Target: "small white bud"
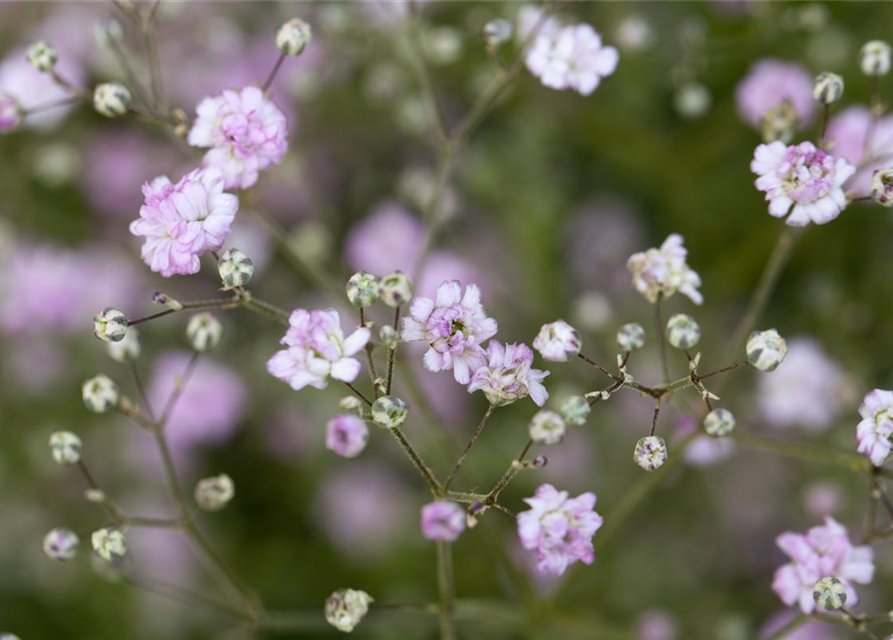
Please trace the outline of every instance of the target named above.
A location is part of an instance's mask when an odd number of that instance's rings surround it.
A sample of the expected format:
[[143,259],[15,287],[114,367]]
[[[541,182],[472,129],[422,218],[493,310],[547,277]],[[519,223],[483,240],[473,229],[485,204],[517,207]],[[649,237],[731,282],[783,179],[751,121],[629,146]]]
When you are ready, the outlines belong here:
[[95,110],[102,115],[109,118],[114,118],[125,114],[130,106],[132,99],[130,92],[124,85],[118,82],[110,82],[97,85],[94,91],[94,97],[93,102]]
[[712,97],[708,88],[697,82],[688,82],[678,88],[673,99],[674,105],[678,113],[682,116],[689,119],[697,119],[701,117],[710,109],[712,102]]
[[352,305],[359,308],[363,308],[371,306],[378,300],[380,289],[378,278],[370,273],[361,270],[357,272],[348,280],[346,288],[347,296]]
[[66,528],[54,528],[47,533],[43,540],[43,552],[51,559],[60,562],[69,560],[75,557],[77,553],[77,549],[80,540],[76,533]]
[[127,332],[129,323],[127,317],[120,310],[110,307],[106,307],[94,316],[94,335],[101,340],[108,342],[118,342],[124,339]]
[[122,532],[114,528],[107,527],[98,530],[93,533],[91,538],[92,546],[96,554],[101,558],[107,561],[111,561],[123,557],[127,551],[126,541]]
[[218,263],[218,270],[225,289],[230,289],[245,286],[252,278],[254,271],[254,267],[250,258],[243,252],[236,248],[230,248],[221,257]]
[[845,605],[847,598],[847,592],[845,587],[840,580],[835,577],[825,577],[818,580],[814,585],[813,596],[815,603],[823,609],[831,611],[840,609]]
[[153,302],[175,311],[179,311],[183,309],[183,305],[177,300],[172,298],[163,292],[158,291],[153,294]]
[[325,616],[327,621],[338,630],[349,633],[358,625],[368,612],[369,604],[375,601],[368,593],[360,590],[345,589],[338,589],[326,600],[325,609]]
[[667,324],[667,337],[670,344],[675,348],[684,350],[689,349],[697,345],[701,336],[700,328],[694,318],[686,314],[675,314],[669,320]]
[[395,428],[402,424],[405,420],[408,414],[408,405],[401,399],[395,396],[385,396],[376,400],[372,406],[371,411],[373,421],[379,426],[386,428]]
[[84,493],[84,497],[88,502],[100,504],[106,502],[106,497],[105,493],[101,489],[95,488],[88,488]]
[[57,431],[52,433],[49,439],[49,443],[53,459],[57,464],[64,465],[75,465],[81,460],[82,443],[81,439],[74,433],[67,431]]
[[381,343],[389,349],[393,350],[397,347],[398,339],[398,334],[392,325],[383,325],[379,331],[379,338]]
[[226,474],[221,474],[217,476],[205,478],[199,481],[196,486],[194,494],[195,500],[199,507],[206,511],[218,511],[225,507],[231,500],[234,496],[235,492],[234,484],[231,478]]
[[112,409],[117,406],[120,398],[117,385],[107,376],[100,374],[88,380],[83,384],[82,391],[82,396],[86,407],[91,411],[98,413],[103,413]]
[[56,50],[51,45],[44,41],[36,41],[29,46],[26,57],[30,65],[39,72],[46,73],[51,71],[55,68],[58,58]]
[[300,55],[312,39],[312,30],[310,24],[303,20],[298,18],[293,18],[280,26],[276,33],[275,41],[277,47],[282,54],[289,56],[295,56]]
[[16,98],[9,94],[0,91],[0,133],[7,133],[15,130],[19,128],[24,120],[25,112],[21,104]]
[[534,415],[529,424],[528,432],[530,437],[535,443],[546,445],[552,445],[557,444],[563,440],[566,430],[566,425],[560,414],[547,410],[540,410]]
[[118,362],[129,362],[137,359],[141,353],[141,346],[137,329],[135,328],[129,328],[123,339],[117,342],[110,342],[106,344],[106,351],[110,358]]
[[397,271],[383,277],[380,282],[380,292],[381,300],[387,305],[391,307],[398,307],[409,302],[412,298],[414,291],[414,284],[410,277],[401,271]]
[[788,348],[785,340],[776,329],[761,331],[755,331],[749,337],[745,347],[748,363],[764,373],[774,371],[783,361],[787,353]]
[[877,170],[873,173],[871,183],[871,196],[874,202],[885,207],[893,207],[893,168]]
[[645,330],[639,323],[629,323],[624,325],[618,330],[617,337],[617,343],[623,351],[635,351],[642,348],[645,343]]
[[706,432],[711,436],[716,437],[726,436],[734,429],[736,422],[734,415],[725,408],[719,408],[708,413],[704,420],[703,424]]
[[339,400],[339,408],[343,411],[362,413],[362,402],[355,396],[350,396],[345,396]]
[[187,338],[191,347],[198,352],[206,352],[211,350],[218,346],[223,336],[224,328],[221,322],[213,315],[207,312],[202,312],[191,317],[187,326]]
[[567,398],[561,403],[559,411],[562,417],[567,424],[571,426],[580,426],[585,423],[591,411],[591,408],[587,400],[581,396],[572,396]]
[[634,460],[639,466],[647,471],[654,471],[660,467],[666,462],[668,455],[666,443],[663,438],[656,436],[642,437],[637,443],[634,452]]
[[844,80],[840,75],[829,72],[821,72],[815,79],[813,87],[813,95],[814,99],[823,104],[827,105],[836,102],[842,97],[844,90]]
[[487,22],[484,27],[484,34],[486,42],[489,48],[494,49],[511,40],[513,33],[513,27],[512,23],[505,19],[497,18]]
[[863,73],[869,76],[881,76],[885,75],[890,71],[891,65],[891,46],[886,42],[879,40],[874,40],[866,43],[860,50],[860,66]]
[[120,22],[113,18],[100,19],[95,22],[93,28],[94,40],[98,46],[107,48],[112,46],[113,44],[121,41],[123,37],[123,30]]

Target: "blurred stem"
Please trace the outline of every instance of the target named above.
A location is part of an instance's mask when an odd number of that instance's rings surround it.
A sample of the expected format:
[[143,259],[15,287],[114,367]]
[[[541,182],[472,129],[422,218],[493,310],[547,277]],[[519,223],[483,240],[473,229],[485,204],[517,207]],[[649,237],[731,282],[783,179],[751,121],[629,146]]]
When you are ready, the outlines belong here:
[[150,73],[151,89],[154,110],[163,112],[167,112],[167,106],[159,60],[158,51],[154,30],[157,14],[160,4],[160,0],[154,0],[148,15],[142,21],[141,28],[143,35],[146,52],[147,61]]
[[782,640],[788,636],[792,632],[799,628],[809,620],[808,616],[802,614],[795,617],[776,632],[764,639],[765,640]]
[[269,90],[282,66],[286,57],[285,53],[281,53],[279,56],[272,69],[265,81],[262,87],[262,91],[265,93]]
[[452,550],[450,544],[445,542],[436,542],[437,558],[437,570],[440,605],[439,609],[440,633],[441,640],[456,640],[453,620],[454,604],[454,585],[452,561]]
[[763,437],[746,431],[736,430],[729,436],[737,443],[743,446],[784,456],[789,458],[826,465],[863,473],[871,473],[872,467],[869,460],[864,455],[843,451],[831,450],[800,442],[787,442]]
[[459,470],[493,412],[495,408],[493,404],[488,404],[487,410],[472,435],[469,441],[456,462],[453,468],[447,477],[443,485],[444,490],[448,489],[456,474]]
[[655,332],[658,338],[659,352],[662,370],[662,381],[665,385],[670,381],[670,377],[665,336],[661,310],[661,298],[660,295],[653,306],[654,310],[654,318]]
[[191,377],[197,365],[200,353],[196,351],[192,355],[183,374],[175,379],[174,389],[169,398],[156,425],[158,430],[164,429],[175,407],[185,388],[186,384]]
[[426,481],[435,497],[439,496],[443,493],[443,489],[430,468],[419,455],[407,439],[405,435],[399,427],[394,427],[389,429],[411,461]]
[[135,361],[131,359],[129,365],[137,392],[144,410],[150,421],[154,421],[155,420],[153,411],[147,395]]
[[409,13],[406,21],[407,27],[407,37],[412,53],[412,66],[420,85],[430,112],[430,118],[434,137],[434,141],[438,148],[443,148],[449,141],[449,131],[425,55],[421,35],[419,8],[415,0],[411,0],[409,4]]

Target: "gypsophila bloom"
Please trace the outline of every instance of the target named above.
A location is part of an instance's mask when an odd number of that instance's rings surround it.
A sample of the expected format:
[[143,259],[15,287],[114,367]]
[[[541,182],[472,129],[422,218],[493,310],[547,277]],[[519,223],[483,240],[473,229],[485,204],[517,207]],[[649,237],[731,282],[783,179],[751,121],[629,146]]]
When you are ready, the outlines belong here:
[[580,335],[572,326],[563,320],[557,321],[543,325],[533,342],[533,346],[545,360],[565,362],[579,354],[582,344]]
[[727,435],[734,429],[736,422],[733,414],[725,408],[718,408],[710,412],[705,418],[703,423],[705,430],[710,436],[719,437]]
[[124,339],[128,329],[128,318],[120,311],[110,307],[106,307],[94,316],[94,335],[101,340],[108,342],[118,342]]
[[534,356],[532,350],[522,343],[506,345],[491,339],[485,352],[488,362],[475,371],[468,386],[469,393],[481,390],[493,406],[504,406],[529,396],[539,406],[543,406],[549,395],[541,382],[550,373],[531,368]]
[[22,123],[24,119],[24,111],[19,101],[14,97],[4,92],[0,91],[0,133],[4,133],[12,131],[18,128]]
[[105,117],[112,118],[118,117],[126,113],[131,103],[132,99],[130,92],[124,85],[118,82],[109,82],[97,85],[94,91],[93,104],[96,111]]
[[860,51],[860,67],[863,73],[869,76],[881,76],[885,75],[890,71],[891,63],[891,48],[889,44],[880,40],[872,40],[863,45]]
[[755,183],[757,189],[766,193],[765,199],[770,202],[769,209],[770,216],[781,218],[791,214],[785,221],[790,226],[805,226],[811,221],[817,224],[825,224],[836,218],[847,205],[843,184],[857,171],[846,159],[833,157],[809,142],[789,146],[777,141],[757,146],[750,169],[759,176]]
[[326,448],[345,458],[355,458],[364,450],[369,438],[369,430],[364,421],[354,414],[341,414],[332,418],[326,425]]
[[107,376],[100,374],[86,381],[82,387],[82,394],[83,400],[87,408],[92,411],[98,413],[106,412],[117,406],[119,399],[119,393],[117,385]]
[[348,298],[352,305],[361,308],[369,307],[375,303],[379,297],[379,285],[378,278],[372,274],[362,270],[355,273],[348,281],[346,287],[346,293]]
[[202,99],[197,108],[197,116],[188,136],[188,143],[192,146],[211,149],[204,155],[204,166],[217,168],[224,175],[226,188],[248,189],[257,182],[259,172],[281,162],[288,150],[287,118],[274,103],[265,97],[260,87],[249,86],[240,91],[226,90],[220,96]]
[[234,483],[228,474],[219,474],[221,475],[201,479],[197,484],[194,491],[194,497],[197,504],[202,510],[209,511],[217,511],[222,509],[231,501],[235,494],[235,488]]
[[893,434],[893,391],[878,389],[874,389],[865,396],[859,410],[862,420],[857,424],[856,436],[858,443],[858,452],[866,454],[875,466],[881,466],[887,459],[891,451]]
[[82,443],[81,439],[74,433],[67,431],[57,431],[52,433],[49,439],[49,444],[54,461],[58,464],[63,465],[75,465],[81,460]]
[[788,351],[786,340],[774,329],[753,332],[748,339],[745,350],[748,362],[757,369],[764,372],[774,371],[783,361]]
[[349,633],[357,626],[367,613],[369,604],[375,601],[368,593],[360,590],[345,589],[338,589],[326,600],[325,609],[325,616],[327,621],[338,630]]
[[639,323],[630,323],[623,325],[618,331],[616,340],[622,350],[631,352],[642,348],[645,343],[645,330]]
[[494,49],[511,40],[514,28],[512,24],[507,20],[500,18],[489,20],[484,26],[484,34],[487,45],[490,49]]
[[254,273],[254,266],[252,260],[243,252],[236,248],[231,248],[221,255],[218,265],[218,270],[225,289],[231,289],[237,287],[242,287],[249,283]]
[[525,61],[530,72],[539,78],[544,86],[559,90],[572,89],[583,95],[590,95],[599,85],[602,78],[611,75],[617,67],[619,55],[614,47],[604,46],[600,35],[587,23],[562,28],[556,32],[540,33],[527,54]]
[[686,261],[687,251],[683,245],[683,237],[678,234],[670,234],[659,249],[653,248],[632,255],[628,260],[627,265],[633,277],[633,287],[653,304],[662,299],[666,299],[679,292],[686,296],[696,304],[703,303],[703,297],[697,289],[701,284],[700,276],[688,266]]
[[435,301],[425,297],[415,298],[410,310],[410,317],[403,319],[401,337],[405,342],[424,341],[430,346],[424,357],[425,369],[434,372],[452,369],[456,381],[462,384],[468,384],[473,373],[486,364],[486,357],[481,347],[482,342],[496,334],[498,326],[495,320],[486,316],[481,301],[481,290],[474,284],[466,285],[463,296],[461,284],[457,281],[443,282],[438,288]]
[[548,445],[552,445],[560,443],[563,439],[566,431],[566,425],[561,415],[552,411],[546,410],[541,410],[534,415],[529,424],[528,430],[530,439],[539,444]]
[[33,67],[40,72],[49,72],[54,68],[58,59],[57,52],[51,45],[44,41],[36,41],[29,46],[26,56],[29,63]]
[[333,309],[307,311],[300,308],[292,312],[289,321],[290,327],[280,343],[287,346],[271,357],[267,363],[267,369],[270,374],[287,383],[296,391],[308,385],[321,390],[327,386],[329,376],[338,381],[351,382],[359,375],[361,368],[360,362],[352,357],[364,348],[371,335],[369,328],[361,327],[345,338],[341,326],[339,313]]
[[380,290],[381,300],[387,305],[395,308],[407,303],[411,300],[414,292],[414,284],[411,278],[401,271],[397,271],[381,278],[380,285]]
[[164,175],[142,186],[145,203],[140,209],[140,218],[130,224],[130,231],[133,235],[146,237],[140,255],[151,270],[166,277],[197,273],[200,268],[200,257],[206,252],[220,250],[227,238],[239,207],[239,200],[235,195],[224,192],[225,185],[223,175],[216,169],[197,169],[187,174],[174,185]]
[[647,471],[654,471],[660,467],[667,461],[668,453],[666,443],[663,438],[656,436],[647,436],[638,440],[634,452],[634,460],[639,466]]
[[293,18],[280,26],[276,32],[275,41],[277,47],[283,55],[292,56],[296,56],[301,54],[312,39],[312,30],[310,25],[305,21],[299,18]]
[[575,498],[568,498],[568,492],[556,490],[551,484],[543,484],[536,491],[534,497],[524,499],[531,509],[517,514],[518,533],[523,548],[537,551],[537,573],[562,576],[568,566],[579,560],[588,565],[594,561],[592,538],[604,521],[594,510],[596,495],[590,492],[584,493]]
[[762,59],[752,65],[747,75],[736,87],[736,104],[740,117],[758,130],[765,126],[765,120],[781,106],[795,122],[792,128],[800,129],[809,124],[815,109],[815,104],[812,94],[813,80],[808,71],[799,63],[770,59]]
[[874,172],[872,176],[871,185],[871,196],[874,202],[885,207],[893,207],[893,169],[882,169]]
[[827,105],[837,101],[842,97],[844,90],[844,81],[841,75],[828,72],[821,72],[815,79],[813,87],[813,97],[820,103]]
[[114,528],[106,527],[93,532],[91,540],[94,551],[101,558],[107,561],[111,561],[124,556],[127,550],[126,541],[122,532]]
[[846,529],[828,515],[824,525],[811,528],[805,535],[786,531],[776,539],[777,546],[791,558],[791,562],[780,567],[775,572],[772,589],[788,607],[798,604],[804,614],[811,614],[815,608],[813,593],[816,582],[823,577],[834,576],[841,582],[846,591],[848,604],[855,605],[858,599],[852,583],[867,584],[872,581],[874,572],[873,551],[870,546],[855,546],[850,542]]
[[43,552],[51,559],[57,561],[66,561],[75,557],[80,540],[76,533],[66,528],[54,528],[47,533],[43,540]]
[[668,341],[673,347],[680,349],[688,349],[697,345],[701,336],[701,332],[698,324],[692,317],[686,314],[675,314],[668,320],[666,332]]
[[390,349],[396,349],[398,338],[397,330],[391,325],[383,325],[379,331],[379,339],[384,346]]
[[110,358],[118,362],[129,362],[137,359],[141,353],[141,345],[139,339],[139,334],[137,328],[128,328],[127,332],[123,339],[117,342],[110,342],[106,344],[106,351]]
[[822,578],[815,583],[813,591],[813,598],[815,603],[823,609],[831,611],[839,609],[843,607],[847,600],[847,591],[842,582],[833,576]]
[[193,315],[188,322],[186,333],[190,345],[196,352],[207,352],[217,347],[222,339],[224,328],[221,322],[212,314],[208,312],[204,312]]
[[393,428],[397,427],[404,422],[408,414],[409,407],[403,400],[395,396],[383,396],[375,401],[371,408],[371,412],[373,420],[378,426],[386,428]]
[[564,400],[560,406],[560,414],[566,423],[571,426],[580,426],[585,423],[591,411],[590,403],[582,396],[571,396]]
[[444,542],[455,542],[466,527],[466,517],[465,510],[453,501],[441,500],[426,504],[421,511],[420,525],[424,537],[429,540]]

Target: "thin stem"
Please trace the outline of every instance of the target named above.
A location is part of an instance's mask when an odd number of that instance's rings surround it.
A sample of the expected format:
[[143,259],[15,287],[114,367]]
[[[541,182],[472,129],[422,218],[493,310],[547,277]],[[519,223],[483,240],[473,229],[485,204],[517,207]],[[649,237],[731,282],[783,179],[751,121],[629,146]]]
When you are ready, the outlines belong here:
[[616,375],[611,372],[601,365],[595,362],[583,354],[579,352],[578,357],[584,361],[597,369],[606,375],[610,377],[615,380],[621,379]]
[[216,309],[214,308],[225,309],[233,308],[246,304],[244,300],[235,296],[230,298],[225,298],[201,300],[181,303],[180,307],[176,309],[170,308],[160,312],[128,321],[128,326],[134,326],[176,313],[183,311],[193,310]]
[[655,401],[655,405],[651,427],[649,436],[654,436],[656,429],[659,414],[661,406],[661,399],[656,397]]
[[859,472],[869,473],[871,469],[870,462],[862,455],[845,451],[830,450],[805,443],[788,442],[767,438],[741,430],[737,430],[729,436],[736,442],[744,446],[807,462],[812,462]]
[[154,25],[159,2],[157,0],[151,10],[149,18],[144,21],[142,28],[144,41],[150,74],[151,88],[153,103],[153,108],[156,110],[166,111],[166,99],[164,93],[164,86],[160,66],[157,46],[154,35]]
[[262,86],[262,90],[265,94],[269,90],[272,84],[284,62],[286,56],[283,52],[278,58],[268,76]]
[[821,127],[820,140],[820,146],[824,147],[826,140],[825,141],[827,128],[830,117],[830,103],[824,104]]
[[412,53],[413,69],[417,77],[430,112],[430,118],[435,139],[435,143],[440,147],[448,143],[450,137],[447,124],[427,62],[422,42],[418,7],[415,1],[411,0],[409,15],[406,20],[407,28],[407,37]]
[[[372,344],[367,342],[364,350],[365,350],[369,367],[369,372],[373,390],[373,395],[374,399],[378,399],[379,395],[378,384],[377,385],[378,376],[373,357],[373,348]],[[359,307],[360,327],[365,327],[366,325],[365,314],[364,307]]]
[[799,628],[809,620],[808,616],[802,614],[795,617],[776,632],[764,639],[765,640],[782,640],[788,636],[792,632]]
[[453,618],[455,596],[454,591],[454,583],[452,563],[452,550],[450,544],[445,542],[436,542],[437,556],[437,570],[440,605],[439,609],[440,631],[440,640],[456,640]]
[[654,310],[654,319],[655,331],[658,338],[659,352],[662,370],[662,382],[665,384],[669,382],[670,377],[665,336],[661,310],[661,298],[659,297],[653,306]]
[[409,442],[405,435],[399,427],[394,427],[389,429],[419,472],[428,484],[432,492],[435,496],[439,496],[443,491],[433,472]]
[[196,351],[192,355],[183,374],[176,379],[173,392],[171,394],[162,412],[157,424],[159,429],[163,429],[166,425],[173,411],[185,388],[186,384],[191,377],[197,365],[200,353]]
[[133,380],[136,388],[143,408],[150,421],[155,421],[154,414],[147,394],[140,375],[135,361],[131,360],[129,364]]
[[483,505],[495,505],[500,494],[511,481],[520,469],[520,464],[524,462],[525,457],[534,443],[532,439],[528,439],[524,447],[518,457],[509,467],[494,487],[481,501]]
[[[391,394],[393,386],[393,377],[396,355],[397,347],[395,344],[394,348],[389,349],[388,369],[387,373],[386,392],[387,396]],[[397,332],[400,318],[400,307],[398,306],[395,310],[395,314],[393,327],[396,333]]]
[[27,116],[61,107],[72,105],[82,101],[79,97],[74,96],[56,100],[55,100],[31,107],[24,110],[24,115]]
[[459,470],[493,412],[495,406],[490,403],[482,419],[476,428],[466,446],[460,455],[453,468],[447,477],[443,486],[444,490],[448,489],[456,474]]
[[344,384],[356,395],[370,407],[373,405],[373,402],[369,400],[366,396],[350,383],[345,381]]
[[131,577],[124,576],[121,581],[127,586],[148,592],[158,596],[188,605],[203,605],[241,619],[250,620],[250,617],[241,611],[198,592],[193,591],[179,586],[155,580],[151,581],[139,581]]
[[734,364],[714,371],[709,373],[698,376],[700,380],[704,380],[704,379],[736,369],[748,363],[744,362],[738,362]]

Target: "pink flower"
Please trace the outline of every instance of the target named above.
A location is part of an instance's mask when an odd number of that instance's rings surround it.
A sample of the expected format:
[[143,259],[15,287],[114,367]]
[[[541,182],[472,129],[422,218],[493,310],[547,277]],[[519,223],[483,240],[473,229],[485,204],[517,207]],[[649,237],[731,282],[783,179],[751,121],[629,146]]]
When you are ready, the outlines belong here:
[[369,328],[359,328],[345,339],[341,326],[339,313],[333,309],[307,311],[300,309],[293,311],[289,320],[290,328],[280,342],[288,347],[268,359],[267,370],[271,375],[289,384],[296,391],[308,385],[320,389],[326,388],[329,377],[340,381],[351,382],[359,375],[361,368],[360,362],[351,357],[364,348],[371,335]]
[[194,274],[200,270],[200,256],[206,252],[219,250],[228,236],[239,205],[237,196],[224,192],[223,176],[215,169],[197,169],[187,174],[175,185],[167,177],[161,176],[143,186],[145,203],[140,209],[140,218],[130,224],[130,233],[146,238],[141,251],[142,258],[151,269],[166,277],[176,274]]
[[580,336],[576,329],[562,319],[543,325],[533,342],[533,346],[545,360],[565,362],[570,358],[576,357],[579,353],[582,345]]
[[532,509],[521,513],[517,517],[519,538],[523,547],[529,550],[536,550],[538,558],[537,571],[541,574],[562,575],[568,566],[579,560],[590,565],[594,559],[592,538],[603,522],[602,517],[593,510],[597,500],[595,494],[588,492],[569,500],[567,492],[556,490],[551,484],[543,484],[536,491],[534,497],[525,499]]
[[[846,109],[829,121],[827,139],[833,143],[831,150],[835,157],[844,158],[851,164],[861,168],[850,181],[848,187],[863,195],[868,193],[872,175],[875,170],[888,167],[893,159],[893,116],[882,117],[871,127],[872,118],[869,109],[863,106],[854,106]],[[871,128],[871,137],[870,144],[866,144],[866,138]]]
[[554,33],[546,32],[538,35],[526,58],[527,67],[535,76],[539,77],[543,85],[555,89],[572,89],[583,95],[590,95],[599,85],[602,77],[610,76],[615,70],[620,56],[614,47],[603,46],[601,36],[587,23],[562,28]]
[[780,219],[791,213],[785,222],[790,226],[806,226],[811,221],[817,224],[824,224],[836,218],[847,205],[847,199],[843,187],[844,183],[855,173],[855,168],[843,158],[835,159],[809,142],[789,146],[778,141],[757,146],[750,169],[760,177],[755,181],[756,188],[766,193],[765,199],[770,202],[769,214]]
[[846,529],[828,515],[825,519],[825,525],[813,527],[805,534],[786,532],[777,537],[776,544],[793,560],[776,570],[772,588],[785,604],[792,606],[798,603],[803,613],[808,614],[814,610],[813,589],[818,579],[831,576],[838,578],[847,590],[847,606],[857,604],[857,596],[852,583],[867,584],[872,581],[874,571],[873,550],[867,546],[853,546],[848,537]]
[[0,132],[5,132],[15,130],[23,122],[23,111],[21,105],[16,98],[9,94],[0,92]]
[[266,98],[259,87],[250,86],[239,91],[227,90],[220,96],[202,99],[197,108],[197,117],[187,139],[191,146],[210,148],[203,160],[205,166],[218,168],[225,177],[226,187],[244,189],[252,187],[257,181],[259,172],[281,162],[288,150],[287,119],[280,109],[271,101]]
[[364,421],[354,414],[340,414],[331,419],[326,425],[326,448],[345,458],[353,458],[359,455],[365,449],[369,436],[369,431]]
[[740,117],[754,127],[759,129],[762,120],[767,113],[779,106],[785,101],[789,102],[797,115],[799,129],[808,124],[812,117],[815,107],[815,101],[812,94],[813,76],[799,64],[772,59],[764,59],[755,63],[750,69],[747,76],[736,87],[736,101]]
[[503,406],[524,398],[529,395],[538,406],[543,406],[549,395],[541,381],[550,373],[531,368],[534,356],[532,350],[524,343],[504,345],[497,341],[491,340],[485,352],[488,362],[475,371],[467,388],[470,393],[481,389],[493,406]]
[[859,453],[865,453],[875,466],[881,466],[887,459],[893,446],[890,439],[893,434],[893,391],[874,389],[865,396],[863,402],[859,408],[859,412],[863,419],[859,422],[856,432]]
[[662,299],[666,299],[680,291],[696,304],[703,303],[703,296],[697,289],[701,284],[700,276],[686,264],[688,250],[683,246],[683,237],[678,234],[671,234],[659,248],[653,248],[631,255],[627,262],[627,266],[633,277],[632,281],[634,288],[653,304]]
[[421,528],[424,537],[429,540],[445,542],[453,542],[459,537],[466,527],[466,518],[465,511],[455,502],[444,500],[430,503],[424,506],[421,512]]
[[437,291],[436,300],[423,297],[416,297],[410,309],[410,317],[403,319],[402,338],[405,342],[424,341],[430,346],[424,357],[425,368],[433,372],[453,370],[455,379],[462,384],[468,384],[472,374],[487,363],[480,344],[497,333],[497,323],[494,319],[487,317],[480,301],[480,289],[474,284],[467,285],[463,296],[462,286],[458,281],[442,282]]

